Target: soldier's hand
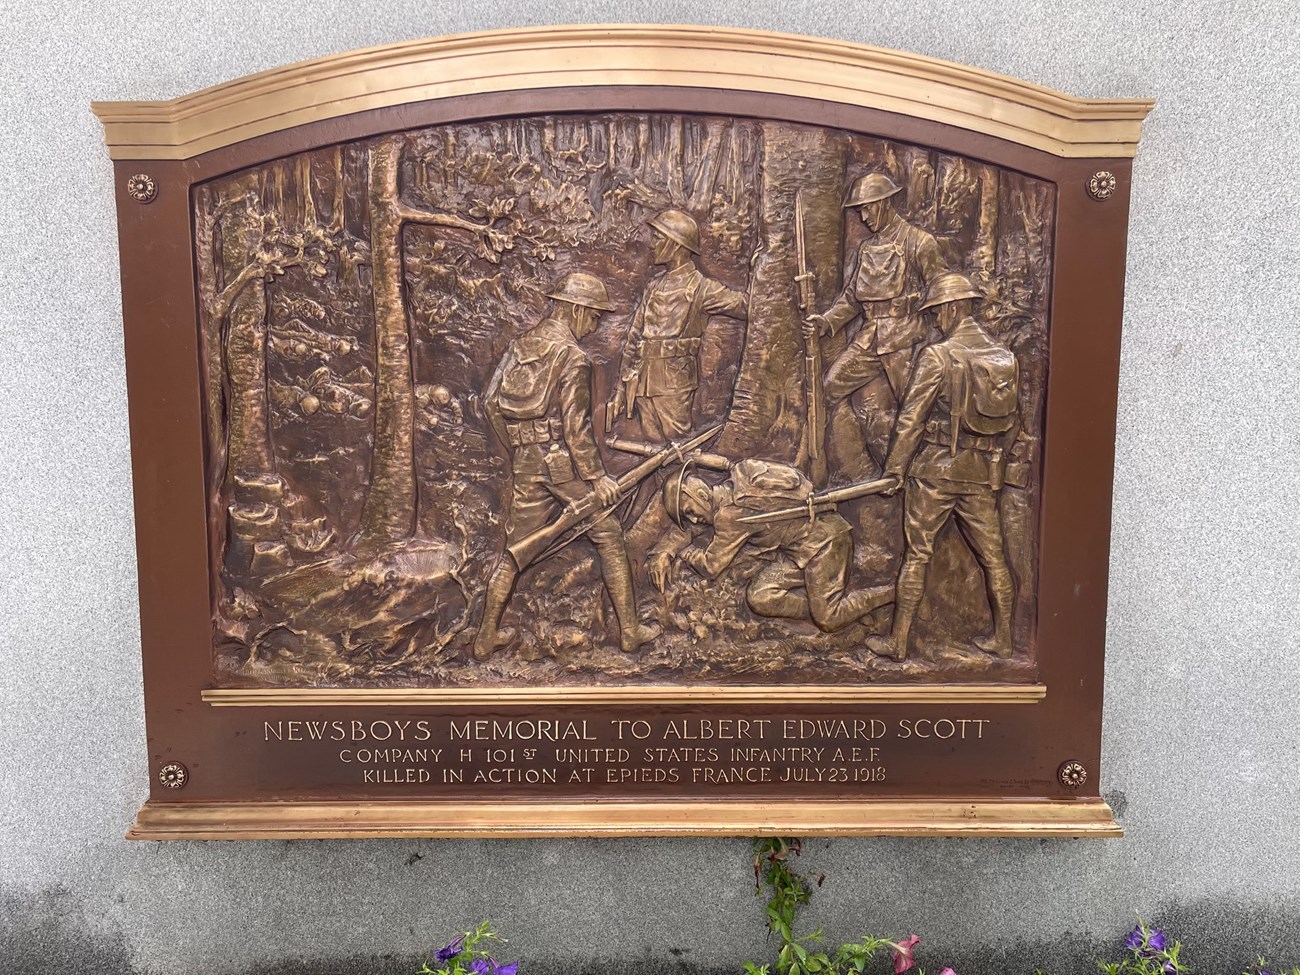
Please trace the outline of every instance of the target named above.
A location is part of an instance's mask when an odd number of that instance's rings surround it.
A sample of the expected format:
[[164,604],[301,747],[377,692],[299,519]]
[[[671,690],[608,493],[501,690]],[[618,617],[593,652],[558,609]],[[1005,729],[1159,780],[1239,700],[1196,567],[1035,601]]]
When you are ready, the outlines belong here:
[[613,420],[622,415],[626,402],[626,394],[625,389],[621,383],[615,390],[609,401],[606,414],[607,420],[607,424],[613,422]]
[[667,552],[660,552],[651,556],[648,562],[648,570],[651,581],[659,592],[665,592],[673,557]]
[[885,473],[884,477],[892,479],[893,483],[880,492],[883,496],[892,496],[898,492],[904,485],[904,480],[902,475]]
[[603,506],[607,507],[613,505],[618,499],[620,495],[620,490],[616,481],[607,474],[592,483],[592,489]]
[[829,323],[825,317],[819,314],[811,314],[806,317],[802,323],[805,338],[810,341],[814,340],[820,336],[830,335],[831,328]]

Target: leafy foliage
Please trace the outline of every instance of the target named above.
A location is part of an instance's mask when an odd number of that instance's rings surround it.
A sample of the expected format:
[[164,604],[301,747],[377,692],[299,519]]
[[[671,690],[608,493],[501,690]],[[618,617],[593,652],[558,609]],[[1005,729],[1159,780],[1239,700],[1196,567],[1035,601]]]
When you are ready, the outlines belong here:
[[518,963],[500,964],[485,947],[494,941],[502,943],[492,928],[490,921],[483,921],[474,930],[465,932],[446,946],[436,952],[434,962],[439,967],[430,967],[429,962],[425,962],[417,975],[517,975]]
[[1300,967],[1293,967],[1289,969],[1272,968],[1264,958],[1261,957],[1257,958],[1256,965],[1241,974],[1243,975],[1300,975]]
[[1139,920],[1139,923],[1125,940],[1125,955],[1117,962],[1098,962],[1099,969],[1107,975],[1181,975],[1191,970],[1180,960],[1181,942],[1174,941],[1171,946],[1163,930],[1150,928]]
[[[822,933],[820,928],[806,935],[795,935],[796,914],[811,898],[811,889],[806,879],[791,868],[790,858],[801,853],[801,841],[794,838],[759,838],[754,841],[754,870],[757,894],[766,886],[771,893],[766,906],[767,928],[780,940],[774,969],[777,975],[858,975],[866,971],[873,958],[884,949],[890,949],[894,958],[894,971],[899,975],[913,967],[912,950],[919,941],[914,935],[897,943],[884,938],[865,936],[858,942],[845,943],[832,952],[821,949]],[[745,962],[744,975],[772,975],[772,966]],[[818,877],[818,887],[824,877]]]

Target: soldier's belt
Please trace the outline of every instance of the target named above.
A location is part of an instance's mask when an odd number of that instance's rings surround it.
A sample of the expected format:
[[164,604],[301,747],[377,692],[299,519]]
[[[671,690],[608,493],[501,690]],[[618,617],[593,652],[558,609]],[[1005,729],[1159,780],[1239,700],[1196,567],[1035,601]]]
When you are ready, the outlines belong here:
[[559,418],[543,417],[541,418],[506,423],[506,431],[510,446],[516,448],[529,445],[550,443],[559,440],[563,435],[563,424]]
[[882,321],[912,314],[914,302],[909,296],[905,296],[889,299],[860,301],[863,319],[870,321]]
[[[989,451],[997,449],[1000,445],[996,437],[970,434],[960,430],[957,439],[957,447]],[[947,448],[952,445],[951,429],[947,424],[930,421],[926,427],[924,438],[926,442]]]
[[648,338],[643,340],[642,353],[643,358],[674,358],[694,356],[698,353],[702,342],[701,338],[670,338],[658,339]]

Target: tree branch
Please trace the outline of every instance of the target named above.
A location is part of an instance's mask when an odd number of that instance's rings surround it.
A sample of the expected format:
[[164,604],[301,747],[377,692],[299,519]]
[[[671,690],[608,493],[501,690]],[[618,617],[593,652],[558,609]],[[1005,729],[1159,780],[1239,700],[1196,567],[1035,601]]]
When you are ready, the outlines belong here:
[[214,298],[210,312],[214,321],[220,322],[225,319],[234,303],[247,285],[263,275],[263,268],[259,261],[255,260],[243,268],[235,278]]
[[427,211],[401,204],[396,207],[396,214],[401,221],[406,222],[447,227],[468,230],[483,235],[492,228],[490,223],[479,223],[450,214],[431,211]]

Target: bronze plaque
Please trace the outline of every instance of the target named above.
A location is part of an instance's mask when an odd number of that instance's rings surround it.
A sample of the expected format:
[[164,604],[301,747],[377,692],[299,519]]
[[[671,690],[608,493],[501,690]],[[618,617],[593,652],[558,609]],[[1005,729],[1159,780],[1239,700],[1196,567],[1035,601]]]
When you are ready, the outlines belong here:
[[[1089,102],[928,59],[812,39],[689,28],[551,28],[400,45],[284,69],[171,102],[98,104],[117,164],[153,794],[131,837],[745,833],[1117,835],[1098,783],[1109,506],[1130,158],[1149,102]],[[565,68],[574,45],[591,64]]]

